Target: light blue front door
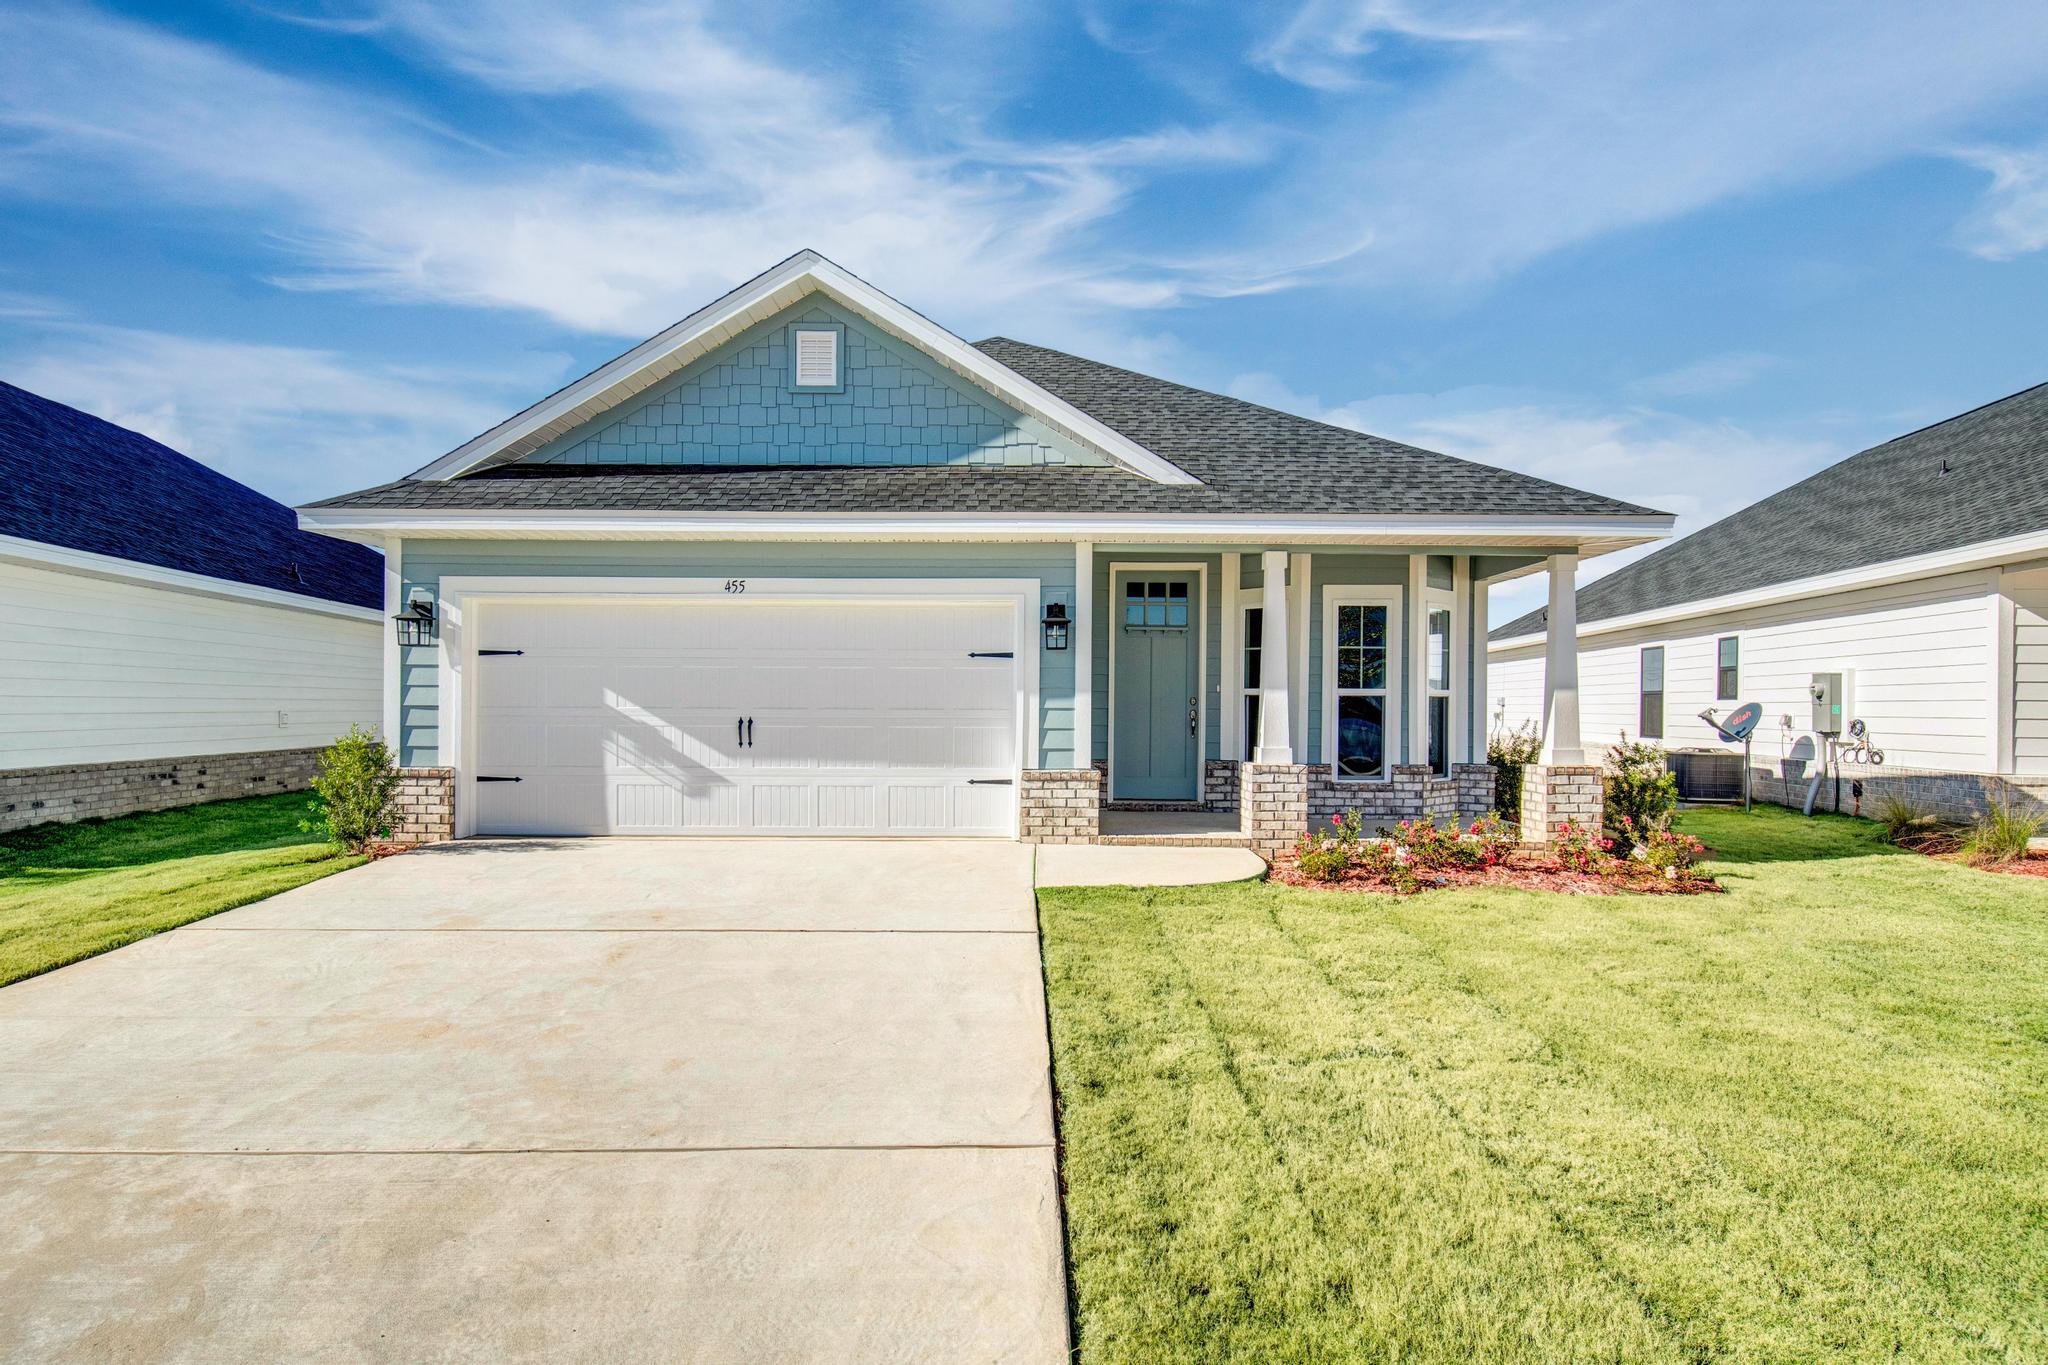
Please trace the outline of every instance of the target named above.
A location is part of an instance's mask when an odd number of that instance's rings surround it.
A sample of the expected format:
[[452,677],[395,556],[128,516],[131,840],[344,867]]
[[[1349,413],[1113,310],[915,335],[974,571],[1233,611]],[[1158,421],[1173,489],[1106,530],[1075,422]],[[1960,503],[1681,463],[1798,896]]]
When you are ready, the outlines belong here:
[[1198,656],[1200,602],[1197,575],[1191,571],[1119,571],[1113,581],[1111,622],[1114,633],[1114,728],[1111,759],[1111,794],[1113,799],[1190,800],[1198,798]]

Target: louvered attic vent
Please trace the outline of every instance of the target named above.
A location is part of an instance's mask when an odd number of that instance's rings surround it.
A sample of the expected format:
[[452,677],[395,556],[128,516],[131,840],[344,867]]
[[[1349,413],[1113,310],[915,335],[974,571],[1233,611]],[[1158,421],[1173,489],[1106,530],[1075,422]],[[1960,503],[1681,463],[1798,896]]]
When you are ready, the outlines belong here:
[[840,373],[842,341],[841,329],[836,326],[806,326],[792,328],[793,386],[800,390],[832,390],[841,387]]

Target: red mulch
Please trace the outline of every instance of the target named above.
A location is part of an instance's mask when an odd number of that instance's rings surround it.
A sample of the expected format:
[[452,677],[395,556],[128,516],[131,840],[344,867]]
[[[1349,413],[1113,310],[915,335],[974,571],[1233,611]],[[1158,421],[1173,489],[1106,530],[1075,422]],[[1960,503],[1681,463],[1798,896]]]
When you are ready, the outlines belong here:
[[415,846],[374,840],[366,843],[360,851],[372,861],[409,852]]
[[[1422,890],[1481,887],[1503,887],[1576,895],[1653,894],[1712,894],[1724,890],[1713,878],[1697,871],[1671,880],[1657,870],[1619,859],[1612,872],[1582,873],[1565,869],[1555,857],[1528,851],[1517,851],[1492,868],[1416,872]],[[1335,881],[1318,881],[1302,876],[1293,854],[1283,854],[1272,863],[1269,880],[1307,889],[1400,894],[1390,882],[1363,869],[1350,867]]]
[[1985,871],[2041,878],[2048,878],[2048,854],[2030,853],[2024,857],[2010,862],[1986,864],[1970,864],[1959,857],[1955,860]]

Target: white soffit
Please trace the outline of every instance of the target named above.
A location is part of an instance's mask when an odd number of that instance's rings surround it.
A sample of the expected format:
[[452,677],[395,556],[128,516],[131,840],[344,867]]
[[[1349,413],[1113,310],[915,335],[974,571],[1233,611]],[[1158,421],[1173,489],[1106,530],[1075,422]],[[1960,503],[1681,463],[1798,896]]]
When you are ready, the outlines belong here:
[[822,294],[932,357],[955,373],[1127,469],[1163,484],[1195,485],[1200,480],[998,362],[815,252],[806,249],[408,477],[441,481],[486,466],[515,461],[664,380],[732,338],[815,292]]

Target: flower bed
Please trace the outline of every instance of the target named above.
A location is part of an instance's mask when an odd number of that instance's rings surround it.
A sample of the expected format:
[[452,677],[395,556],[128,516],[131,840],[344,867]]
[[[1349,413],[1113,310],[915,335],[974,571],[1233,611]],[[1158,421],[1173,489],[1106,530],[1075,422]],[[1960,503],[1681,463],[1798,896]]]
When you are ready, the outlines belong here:
[[1625,832],[1636,840],[1629,856],[1615,857],[1612,841],[1569,820],[1557,827],[1550,851],[1518,848],[1497,817],[1487,816],[1462,829],[1454,824],[1440,827],[1428,820],[1404,821],[1375,839],[1362,836],[1356,811],[1333,818],[1331,828],[1304,837],[1293,852],[1274,860],[1270,879],[1295,886],[1408,895],[1452,887],[1498,886],[1572,894],[1701,894],[1721,891],[1719,884],[1696,865],[1704,849],[1696,838],[1664,828],[1636,829],[1624,821]]

